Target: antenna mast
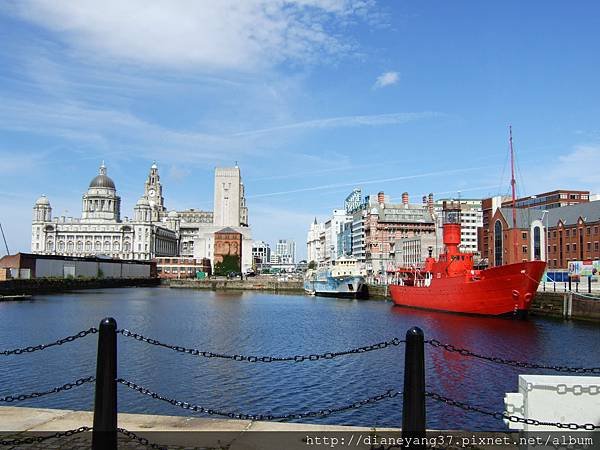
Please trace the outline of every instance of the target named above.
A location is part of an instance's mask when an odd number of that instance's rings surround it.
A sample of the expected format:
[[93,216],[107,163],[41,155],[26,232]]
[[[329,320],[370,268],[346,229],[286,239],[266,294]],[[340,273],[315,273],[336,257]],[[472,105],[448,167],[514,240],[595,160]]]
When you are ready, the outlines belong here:
[[513,126],[509,125],[509,137],[511,160],[511,176],[512,198],[512,227],[513,231],[512,233],[514,249],[514,254],[515,262],[517,262],[518,254],[518,248],[516,236],[517,236],[516,231],[517,226],[516,213],[516,185],[514,165],[514,154],[512,134],[512,127]]
[[2,235],[6,250],[8,256],[10,253],[7,244],[7,243],[3,229],[1,223],[0,224],[0,231]]

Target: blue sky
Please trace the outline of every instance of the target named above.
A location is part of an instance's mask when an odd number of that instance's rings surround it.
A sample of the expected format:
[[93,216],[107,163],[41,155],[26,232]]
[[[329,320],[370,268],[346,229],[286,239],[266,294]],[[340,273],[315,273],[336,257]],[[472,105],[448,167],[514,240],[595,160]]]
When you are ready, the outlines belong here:
[[122,215],[130,217],[153,159],[159,164],[168,209],[212,208],[213,168],[239,163],[245,183],[254,238],[272,242],[282,238],[296,239],[300,256],[305,255],[306,229],[314,217],[324,219],[356,185],[368,194],[382,190],[397,200],[407,190],[415,202],[423,195],[477,197],[508,193],[507,126],[512,123],[517,154],[519,195],[528,195],[558,188],[581,188],[600,193],[600,98],[599,83],[600,5],[594,1],[480,1],[260,0],[183,1],[161,2],[143,0],[66,2],[21,0],[0,4],[0,218],[12,252],[29,250],[31,207],[42,192],[50,198],[54,214],[80,216],[81,198],[103,159],[122,199]]

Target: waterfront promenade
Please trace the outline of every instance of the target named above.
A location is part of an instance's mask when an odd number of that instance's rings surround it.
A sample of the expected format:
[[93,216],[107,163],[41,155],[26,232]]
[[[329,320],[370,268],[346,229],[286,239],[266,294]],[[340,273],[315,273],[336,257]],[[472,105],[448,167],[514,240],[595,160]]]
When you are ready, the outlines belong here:
[[[152,443],[163,445],[169,444],[168,448],[226,448],[231,450],[254,449],[258,448],[280,450],[283,442],[286,449],[306,449],[307,443],[302,440],[309,436],[358,436],[380,435],[384,433],[398,433],[401,429],[393,428],[375,428],[347,426],[265,422],[245,420],[204,418],[139,414],[118,414],[118,423],[120,427],[147,439]],[[0,407],[0,434],[4,440],[9,436],[13,439],[25,438],[39,432],[62,432],[92,426],[93,412],[85,411],[15,407]],[[91,441],[91,431],[31,445],[31,449],[56,448],[66,450],[88,448]],[[119,440],[119,448],[134,449],[144,449],[148,447],[120,433]],[[356,449],[369,449],[370,445],[352,445]]]

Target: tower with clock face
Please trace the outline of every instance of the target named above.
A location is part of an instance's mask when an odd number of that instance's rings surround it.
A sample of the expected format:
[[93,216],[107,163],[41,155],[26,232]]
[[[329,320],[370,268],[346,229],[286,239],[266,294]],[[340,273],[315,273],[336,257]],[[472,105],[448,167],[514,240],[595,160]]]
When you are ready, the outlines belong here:
[[147,200],[152,210],[152,221],[159,221],[166,212],[166,208],[164,206],[164,199],[162,193],[162,186],[160,182],[160,178],[156,162],[153,162],[145,184],[144,196]]

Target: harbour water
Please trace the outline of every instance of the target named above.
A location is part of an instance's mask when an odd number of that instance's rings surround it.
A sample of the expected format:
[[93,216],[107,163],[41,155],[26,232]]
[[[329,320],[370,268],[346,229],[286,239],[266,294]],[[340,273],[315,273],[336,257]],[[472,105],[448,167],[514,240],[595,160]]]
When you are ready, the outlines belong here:
[[[591,367],[600,362],[600,329],[598,325],[537,318],[524,321],[464,316],[399,308],[380,300],[354,300],[247,292],[220,292],[159,288],[123,288],[40,296],[29,300],[0,303],[0,350],[46,343],[94,326],[105,316],[115,317],[118,326],[168,343],[217,353],[278,356],[301,355],[340,351],[404,336],[408,328],[416,325],[424,330],[426,339],[435,339],[487,355],[546,364]],[[342,406],[393,389],[402,390],[404,347],[400,346],[319,361],[257,363],[191,356],[119,336],[119,376],[149,388],[163,395],[214,409],[255,414],[284,414]],[[521,369],[473,359],[426,345],[427,390],[494,411],[502,411],[504,393],[517,391],[517,376],[523,373],[556,374],[552,371]],[[47,390],[82,377],[95,375],[97,334],[71,343],[28,354],[1,356],[0,377],[0,396]],[[322,418],[302,419],[302,422],[370,426],[401,426],[402,398],[397,397]],[[506,430],[503,423],[494,419],[428,400],[427,427],[435,429]],[[22,406],[90,410],[93,406],[93,385],[88,384],[65,392],[12,404]],[[119,386],[119,411],[124,412],[175,415],[187,415],[191,413]]]

